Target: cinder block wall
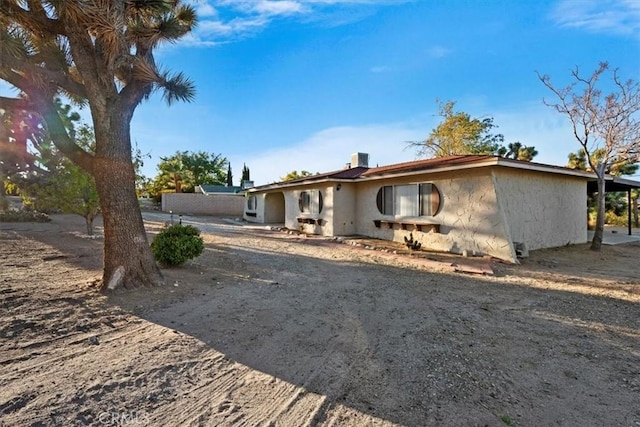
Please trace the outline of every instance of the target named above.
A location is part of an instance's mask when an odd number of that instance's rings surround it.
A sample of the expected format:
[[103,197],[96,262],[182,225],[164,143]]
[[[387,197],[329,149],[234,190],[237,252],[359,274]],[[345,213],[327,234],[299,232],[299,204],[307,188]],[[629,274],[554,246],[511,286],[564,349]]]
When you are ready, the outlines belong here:
[[242,217],[243,215],[245,196],[241,195],[224,194],[206,195],[199,193],[167,193],[162,195],[162,211],[167,212],[172,211],[178,214],[210,215],[215,216],[225,216]]

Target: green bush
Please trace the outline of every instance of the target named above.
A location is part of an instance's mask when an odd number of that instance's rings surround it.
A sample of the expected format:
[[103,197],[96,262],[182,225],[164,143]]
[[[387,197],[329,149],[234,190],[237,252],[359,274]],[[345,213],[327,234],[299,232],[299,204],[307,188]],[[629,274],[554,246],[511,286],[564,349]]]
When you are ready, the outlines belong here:
[[187,261],[196,257],[203,253],[204,247],[203,239],[201,238],[199,229],[190,225],[186,225],[176,224],[163,229],[155,238],[151,244],[151,249],[155,259],[160,265],[169,267],[183,264]]
[[607,211],[605,214],[605,224],[616,226],[627,226],[628,222],[628,219],[626,215],[616,215],[616,213],[611,211]]
[[0,222],[50,222],[51,218],[45,213],[28,210],[8,210],[4,212],[0,212]]

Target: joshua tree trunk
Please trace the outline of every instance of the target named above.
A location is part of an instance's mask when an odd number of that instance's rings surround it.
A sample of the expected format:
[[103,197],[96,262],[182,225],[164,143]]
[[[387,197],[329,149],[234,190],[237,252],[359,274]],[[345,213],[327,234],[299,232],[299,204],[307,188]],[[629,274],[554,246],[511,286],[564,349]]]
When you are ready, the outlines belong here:
[[[94,178],[104,221],[105,246],[103,288],[151,286],[162,283],[162,277],[151,253],[136,196],[129,127],[135,108],[155,90],[161,90],[167,103],[194,100],[195,85],[181,73],[173,74],[163,71],[155,64],[153,51],[163,43],[176,41],[190,32],[197,22],[196,8],[179,0],[147,1],[114,0],[106,1],[66,0],[62,1],[26,0],[0,0],[0,20],[2,28],[2,53],[0,63],[0,79],[23,92],[20,98],[0,97],[0,103],[13,109],[37,112],[45,120],[48,136],[62,153]],[[88,150],[78,145],[56,109],[54,98],[62,93],[75,100],[85,100],[90,109],[96,141],[95,150]]]
[[135,190],[135,174],[131,156],[131,147],[128,120],[113,113],[108,120],[98,123],[94,122],[96,139],[109,137],[109,144],[96,144],[103,149],[96,152],[94,164],[94,176],[99,196],[104,225],[104,266],[102,290],[108,290],[123,287],[128,289],[144,286],[154,286],[164,283],[159,269],[153,258],[147,238]]

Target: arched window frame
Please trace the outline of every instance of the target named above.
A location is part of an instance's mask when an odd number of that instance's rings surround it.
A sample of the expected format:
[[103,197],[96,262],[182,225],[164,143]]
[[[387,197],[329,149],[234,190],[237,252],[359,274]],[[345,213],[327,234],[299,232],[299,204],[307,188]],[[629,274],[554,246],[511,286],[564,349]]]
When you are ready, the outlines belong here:
[[384,186],[379,189],[376,198],[376,204],[379,212],[384,215],[390,215],[404,217],[416,217],[420,216],[429,217],[434,217],[440,212],[442,205],[442,200],[440,192],[436,185],[430,182],[420,183]]
[[317,190],[305,190],[300,193],[298,200],[298,206],[301,213],[314,214],[321,214],[323,207],[323,197],[321,191]]

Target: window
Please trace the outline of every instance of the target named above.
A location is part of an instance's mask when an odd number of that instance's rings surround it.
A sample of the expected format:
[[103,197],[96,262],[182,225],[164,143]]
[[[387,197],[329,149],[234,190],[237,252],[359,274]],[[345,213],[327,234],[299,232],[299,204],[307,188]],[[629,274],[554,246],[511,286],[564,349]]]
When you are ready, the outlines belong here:
[[251,211],[255,211],[257,207],[257,201],[256,196],[249,196],[247,200],[247,210]]
[[430,183],[419,184],[420,206],[420,216],[433,216],[437,215],[440,209],[441,205],[441,200],[440,193],[438,189],[434,184]]
[[434,216],[439,212],[440,206],[440,195],[439,191],[435,185],[431,183],[416,184],[389,186],[381,187],[377,194],[376,202],[379,212],[385,215],[408,216]]
[[393,186],[385,186],[380,189],[377,195],[377,206],[380,213],[387,215],[393,215]]
[[300,212],[306,213],[317,214],[322,213],[323,204],[323,200],[321,192],[317,190],[308,190],[300,192],[299,201],[299,206]]

